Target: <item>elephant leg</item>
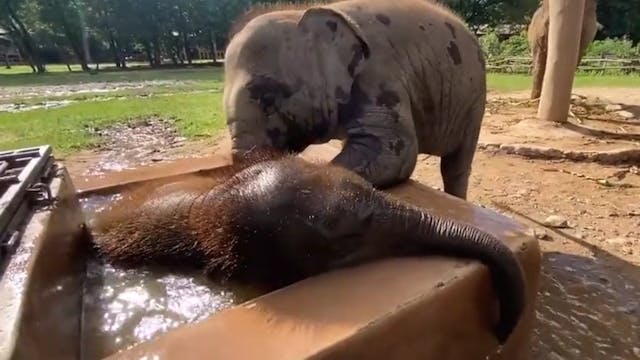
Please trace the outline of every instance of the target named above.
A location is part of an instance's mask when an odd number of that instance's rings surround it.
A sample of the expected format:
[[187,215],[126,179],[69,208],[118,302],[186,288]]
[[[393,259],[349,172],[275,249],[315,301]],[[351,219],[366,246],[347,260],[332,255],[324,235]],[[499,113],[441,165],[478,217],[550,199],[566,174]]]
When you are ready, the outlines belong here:
[[347,127],[347,139],[342,150],[331,162],[354,171],[379,189],[387,188],[406,181],[411,175],[416,165],[418,150],[415,134],[410,128],[401,125],[409,120],[404,119],[395,110],[373,106],[362,112],[364,116],[350,123]]
[[[480,131],[480,125],[469,129],[471,132],[463,141],[461,145],[454,151],[443,156],[440,160],[440,170],[445,192],[453,196],[466,200],[468,190],[469,178],[471,174],[472,166]],[[473,124],[480,124],[484,113],[484,107],[480,106],[475,108],[472,115],[474,118],[469,120]]]
[[465,142],[462,146],[452,153],[450,153],[442,157],[440,163],[440,169],[445,192],[453,196],[466,200],[467,196],[469,178],[471,173],[472,164],[475,152],[475,146],[471,146],[470,142]]
[[543,45],[539,43],[535,48],[533,52],[533,69],[532,73],[533,77],[533,84],[531,94],[531,99],[536,99],[540,97],[541,93],[544,76],[546,69],[546,64],[547,54],[546,41],[546,35],[540,42],[545,44]]

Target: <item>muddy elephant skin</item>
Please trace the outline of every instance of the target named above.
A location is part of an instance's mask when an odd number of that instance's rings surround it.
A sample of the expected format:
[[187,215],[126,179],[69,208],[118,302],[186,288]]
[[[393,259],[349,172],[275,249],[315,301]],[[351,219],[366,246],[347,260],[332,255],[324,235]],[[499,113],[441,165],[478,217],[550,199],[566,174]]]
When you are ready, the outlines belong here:
[[[548,42],[549,21],[548,4],[548,0],[544,0],[535,12],[531,20],[527,33],[529,46],[531,50],[533,67],[532,72],[533,78],[533,82],[531,94],[531,99],[536,99],[540,97],[546,66]],[[585,0],[585,6],[580,41],[578,59],[576,66],[577,68],[587,49],[595,37],[599,25],[597,21],[596,6],[595,0]]]
[[311,144],[323,143],[332,139],[344,139],[344,148],[331,162],[356,172],[378,188],[385,188],[404,181],[413,173],[419,152],[441,157],[441,172],[445,192],[464,199],[485,107],[486,83],[484,56],[476,38],[457,15],[435,2],[420,0],[346,0],[310,7],[305,10],[276,10],[255,16],[233,35],[225,53],[224,109],[232,139],[233,154],[241,154],[252,149],[271,146],[281,150],[301,151]]
[[146,185],[129,191],[96,221],[96,251],[108,261],[125,266],[158,265],[191,265],[203,268],[206,274],[221,281],[242,282],[265,289],[275,289],[323,272],[394,256],[410,256],[436,254],[480,261],[488,268],[500,307],[500,317],[493,330],[498,341],[505,342],[518,322],[525,304],[525,282],[522,269],[515,254],[503,243],[493,236],[469,225],[438,217],[389,196],[355,173],[338,165],[307,162],[299,157],[287,155],[238,165],[217,177],[195,176],[174,182]]

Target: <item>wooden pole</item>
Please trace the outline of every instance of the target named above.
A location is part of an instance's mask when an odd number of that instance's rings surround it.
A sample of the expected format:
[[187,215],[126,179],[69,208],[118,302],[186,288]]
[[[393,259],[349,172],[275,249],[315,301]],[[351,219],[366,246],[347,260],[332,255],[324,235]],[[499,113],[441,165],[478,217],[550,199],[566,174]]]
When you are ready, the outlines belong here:
[[554,0],[549,2],[549,24],[548,47],[546,71],[544,76],[542,90],[538,112],[538,119],[559,122],[566,122],[570,104],[571,94],[578,56],[585,0]]

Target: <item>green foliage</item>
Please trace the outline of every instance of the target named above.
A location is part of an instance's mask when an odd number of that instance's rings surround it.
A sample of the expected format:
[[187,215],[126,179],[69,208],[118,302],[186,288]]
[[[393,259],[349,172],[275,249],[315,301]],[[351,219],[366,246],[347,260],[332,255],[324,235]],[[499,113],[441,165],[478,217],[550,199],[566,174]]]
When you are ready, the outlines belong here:
[[487,34],[480,37],[479,41],[486,57],[489,62],[503,59],[509,57],[528,57],[530,50],[525,32],[512,36],[501,42],[495,30],[491,30]]
[[469,25],[473,28],[483,25],[495,26],[501,24],[510,23],[523,24],[528,22],[527,16],[532,14],[538,4],[538,0],[439,0],[447,5],[465,19]]
[[[79,63],[84,70],[90,70],[89,65],[98,62],[112,62],[119,68],[125,68],[130,61],[144,61],[156,68],[170,60],[174,64],[192,63],[197,49],[209,51],[223,50],[228,40],[227,36],[234,20],[243,13],[253,4],[276,3],[280,2],[301,3],[314,0],[0,0],[0,27],[8,31],[9,35],[35,71],[45,71],[44,63]],[[446,4],[463,17],[473,31],[488,26],[527,24],[540,0],[435,0]],[[640,40],[640,0],[598,1],[598,21],[605,26],[599,33],[598,39],[615,39],[627,36],[634,43]],[[489,59],[497,59],[509,56],[526,56],[528,52],[525,39],[522,34],[500,42],[495,33],[489,33],[483,40],[483,46]],[[589,53],[604,56],[630,57],[636,52],[629,44],[595,43]]]
[[[500,60],[510,57],[530,57],[530,52],[526,32],[511,36],[501,42],[495,30],[491,30],[485,35],[479,37],[479,41],[486,57],[490,61]],[[608,38],[601,40],[594,40],[588,48],[586,53],[585,58],[605,58],[628,59],[635,59],[640,58],[640,43],[635,45],[627,36],[622,38]]]
[[640,0],[609,0],[605,1],[601,0],[597,2],[597,14],[598,22],[602,24],[603,28],[599,33],[599,39],[610,38],[619,38],[627,36],[636,43],[640,40]]
[[608,38],[603,40],[596,40],[592,43],[590,45],[587,50],[586,57],[597,58],[605,58],[609,57],[621,59],[627,59],[640,58],[640,42],[636,47],[629,38],[615,39]]

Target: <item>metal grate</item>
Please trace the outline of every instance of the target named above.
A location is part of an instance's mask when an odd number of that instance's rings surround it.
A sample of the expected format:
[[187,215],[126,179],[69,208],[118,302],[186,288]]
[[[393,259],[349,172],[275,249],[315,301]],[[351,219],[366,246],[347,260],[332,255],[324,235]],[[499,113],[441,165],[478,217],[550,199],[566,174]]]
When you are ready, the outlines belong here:
[[51,146],[45,146],[0,152],[0,260],[3,261],[15,251],[20,237],[20,228],[30,210],[42,203],[52,201],[50,191],[48,186],[50,178],[54,175],[54,161]]

